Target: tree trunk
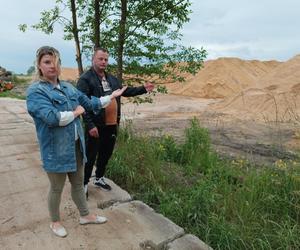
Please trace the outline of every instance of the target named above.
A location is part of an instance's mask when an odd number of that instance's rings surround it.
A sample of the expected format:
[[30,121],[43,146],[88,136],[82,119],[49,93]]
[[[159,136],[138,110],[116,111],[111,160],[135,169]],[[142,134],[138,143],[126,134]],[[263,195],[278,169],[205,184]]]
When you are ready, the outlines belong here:
[[121,0],[121,18],[119,22],[119,30],[118,43],[117,62],[117,77],[120,79],[118,80],[122,80],[123,72],[123,55],[125,40],[126,27],[127,9],[127,0]]
[[83,72],[82,57],[81,53],[79,37],[77,23],[77,17],[75,0],[70,0],[71,4],[72,20],[72,32],[74,37],[76,49],[76,60],[77,62],[79,75],[81,75]]
[[99,8],[100,4],[100,0],[94,0],[94,9],[95,13],[94,18],[94,46],[96,47],[100,47],[100,10]]

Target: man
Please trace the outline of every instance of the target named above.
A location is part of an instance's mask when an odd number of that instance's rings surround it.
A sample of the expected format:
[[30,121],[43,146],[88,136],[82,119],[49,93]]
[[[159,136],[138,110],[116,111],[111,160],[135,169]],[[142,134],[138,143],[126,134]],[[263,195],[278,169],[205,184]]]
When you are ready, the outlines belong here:
[[[116,140],[117,132],[117,128],[120,120],[121,110],[121,104],[120,97],[114,99],[107,107],[102,109],[100,113],[96,114],[92,113],[87,113],[83,116],[85,125],[86,135],[86,140],[87,162],[85,165],[84,186],[87,197],[88,195],[88,183],[91,176],[94,164],[97,157],[96,168],[96,177],[94,181],[94,185],[101,188],[106,191],[111,191],[111,186],[107,184],[104,178],[105,170],[108,162],[113,152]],[[105,71],[107,70],[109,54],[107,50],[103,48],[95,48],[92,60],[92,67],[79,78],[77,88],[87,95],[89,97],[93,96],[100,97],[110,95],[114,90],[122,88],[121,82],[114,76]],[[153,91],[154,85],[150,83],[146,83],[142,86],[136,87],[128,87],[121,96],[130,97],[143,94]]]

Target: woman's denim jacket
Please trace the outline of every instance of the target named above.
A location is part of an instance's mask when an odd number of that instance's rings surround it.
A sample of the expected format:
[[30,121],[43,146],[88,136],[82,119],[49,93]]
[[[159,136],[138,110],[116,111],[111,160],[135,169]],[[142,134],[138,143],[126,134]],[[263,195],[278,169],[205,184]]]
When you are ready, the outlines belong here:
[[102,106],[99,98],[93,97],[90,99],[85,95],[69,83],[61,81],[59,90],[50,83],[44,81],[40,81],[32,84],[27,90],[27,108],[29,113],[33,118],[35,125],[38,138],[43,166],[46,172],[53,172],[57,173],[68,172],[72,172],[77,171],[75,143],[75,123],[80,143],[81,151],[83,155],[84,163],[86,162],[85,144],[83,131],[79,117],[75,118],[72,122],[65,126],[59,126],[60,116],[60,112],[65,111],[74,111],[77,106],[80,105],[84,107],[86,111],[99,111]]

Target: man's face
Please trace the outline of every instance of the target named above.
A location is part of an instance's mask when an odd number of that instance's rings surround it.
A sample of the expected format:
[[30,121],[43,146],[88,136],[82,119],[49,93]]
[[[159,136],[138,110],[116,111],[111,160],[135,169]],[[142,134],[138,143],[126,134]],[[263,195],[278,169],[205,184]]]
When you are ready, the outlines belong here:
[[109,56],[107,52],[104,52],[100,50],[99,50],[95,52],[93,59],[93,65],[96,71],[104,71],[106,68],[108,64],[108,58]]

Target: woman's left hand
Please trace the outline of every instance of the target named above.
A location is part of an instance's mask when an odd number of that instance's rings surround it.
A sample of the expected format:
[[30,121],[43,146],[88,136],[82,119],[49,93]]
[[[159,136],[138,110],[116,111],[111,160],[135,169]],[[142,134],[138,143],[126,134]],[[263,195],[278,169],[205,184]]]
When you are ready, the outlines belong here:
[[121,89],[118,89],[112,92],[111,97],[112,98],[114,98],[122,95],[123,93],[127,88],[127,86],[125,86]]

